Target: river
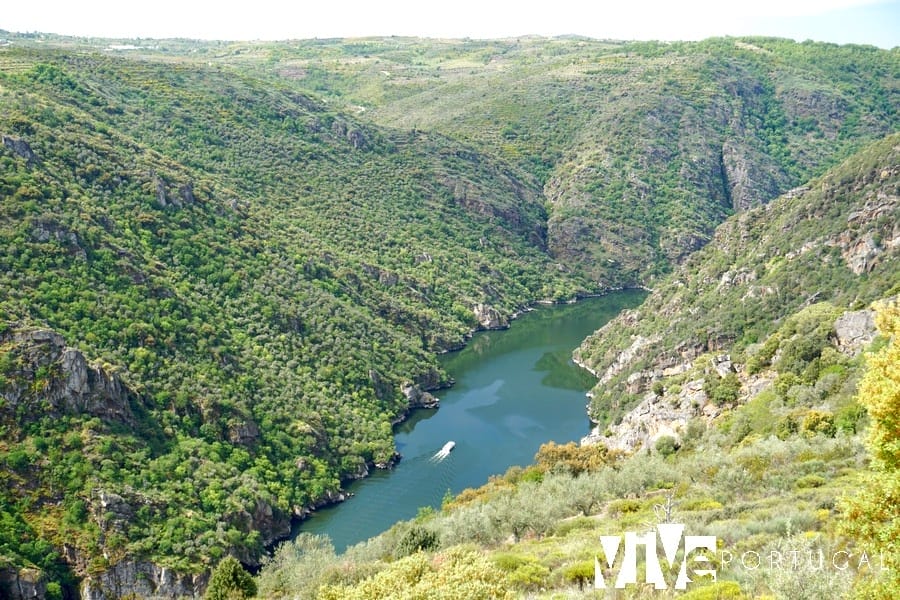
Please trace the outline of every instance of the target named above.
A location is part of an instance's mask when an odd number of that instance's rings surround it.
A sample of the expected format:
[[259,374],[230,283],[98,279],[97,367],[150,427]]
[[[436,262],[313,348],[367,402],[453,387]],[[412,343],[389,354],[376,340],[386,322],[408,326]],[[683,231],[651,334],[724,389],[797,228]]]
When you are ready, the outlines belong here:
[[[589,432],[585,394],[595,382],[592,376],[572,363],[571,354],[584,338],[626,308],[638,305],[646,294],[640,291],[625,291],[564,305],[542,306],[515,319],[508,330],[477,333],[463,350],[442,356],[442,365],[457,382],[453,387],[438,393],[440,409],[418,410],[395,428],[395,443],[403,459],[391,470],[375,470],[370,477],[349,484],[348,489],[354,495],[342,503],[316,511],[294,531],[329,534],[338,552],[384,531],[398,521],[413,518],[421,506],[439,507],[446,492],[455,493],[485,483],[490,475],[503,473],[512,465],[529,465],[541,443],[551,440],[561,443],[580,439]],[[433,458],[446,442],[453,440],[457,445],[443,461]]]

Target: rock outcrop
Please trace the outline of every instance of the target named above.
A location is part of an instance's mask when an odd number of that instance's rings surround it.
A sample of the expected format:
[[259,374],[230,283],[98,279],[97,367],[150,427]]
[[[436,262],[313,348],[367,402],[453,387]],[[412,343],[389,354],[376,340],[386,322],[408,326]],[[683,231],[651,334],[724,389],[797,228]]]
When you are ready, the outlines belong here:
[[7,373],[7,383],[0,394],[6,401],[6,410],[14,410],[21,404],[29,405],[39,401],[51,411],[69,414],[89,414],[110,421],[132,425],[136,422],[131,406],[134,395],[114,372],[88,361],[80,350],[66,346],[63,336],[51,330],[31,329],[27,330],[13,330],[0,336],[0,344],[8,345],[8,351],[18,358],[17,369],[12,373]]
[[151,171],[150,175],[153,181],[155,189],[157,204],[162,208],[169,206],[181,208],[187,205],[195,204],[197,200],[194,193],[193,182],[189,181],[183,184],[177,185],[174,193],[170,188],[170,184],[164,179]]
[[875,313],[871,310],[847,311],[837,319],[834,325],[835,339],[835,344],[841,352],[853,356],[859,354],[865,346],[873,341],[877,333],[874,319]]
[[178,573],[170,569],[145,561],[123,560],[101,574],[87,577],[81,584],[81,600],[116,600],[122,598],[140,598],[144,600],[170,600],[196,598],[201,598],[208,582],[208,574],[195,575]]
[[46,597],[46,582],[43,572],[38,569],[28,568],[17,569],[13,567],[0,568],[0,597],[10,600],[38,600]]
[[38,162],[37,157],[30,146],[25,140],[4,135],[2,138],[2,144],[16,155],[25,159],[28,165]]
[[641,355],[643,351],[657,341],[653,339],[638,335],[633,340],[631,345],[617,356],[613,362],[600,377],[599,383],[603,384],[608,382],[625,369],[632,364],[636,357]]
[[228,438],[231,443],[246,446],[251,446],[257,442],[260,436],[260,431],[258,425],[252,420],[247,420],[241,422],[230,424],[228,430]]
[[406,382],[401,387],[401,391],[407,400],[409,409],[424,408],[437,408],[439,405],[439,400],[429,392],[423,390],[416,384]]
[[473,310],[475,317],[483,329],[491,330],[498,329],[506,329],[509,325],[508,320],[496,309],[489,305],[479,303],[474,306]]
[[[642,370],[631,373],[626,380],[625,390],[633,394],[644,393],[641,401],[616,424],[605,428],[595,427],[590,434],[582,439],[582,444],[602,443],[611,449],[630,451],[651,447],[655,441],[664,436],[681,437],[692,419],[701,418],[708,423],[722,414],[722,408],[710,403],[704,388],[704,378],[688,380],[675,394],[646,391],[649,383],[697,369],[696,360],[676,364],[664,369]],[[832,341],[835,347],[844,354],[855,356],[874,340],[877,333],[874,321],[874,310],[845,311],[834,323]],[[739,365],[734,364],[729,353],[710,357],[707,369],[708,376],[723,378],[736,373],[741,381],[740,402],[746,402],[774,384],[774,373],[770,371],[752,375],[743,372]],[[626,356],[623,365],[627,366],[633,356]]]
[[609,427],[602,431],[598,427],[580,441],[585,445],[601,443],[611,449],[630,451],[651,447],[660,437],[669,436],[677,439],[681,437],[692,419],[702,417],[708,420],[720,415],[720,409],[708,403],[702,380],[687,381],[678,394],[661,396],[649,391],[635,408],[625,415],[620,423]]
[[721,166],[723,179],[734,211],[743,211],[771,200],[786,186],[787,177],[764,154],[752,150],[748,144],[728,139],[722,145]]
[[[850,213],[847,218],[847,228],[834,238],[826,241],[826,245],[838,247],[841,251],[841,256],[850,270],[857,275],[870,272],[882,261],[887,259],[888,253],[900,244],[900,224],[896,219],[897,210],[900,205],[900,197],[880,191],[859,209]],[[873,229],[870,225],[884,219],[889,225],[882,227],[880,231]]]

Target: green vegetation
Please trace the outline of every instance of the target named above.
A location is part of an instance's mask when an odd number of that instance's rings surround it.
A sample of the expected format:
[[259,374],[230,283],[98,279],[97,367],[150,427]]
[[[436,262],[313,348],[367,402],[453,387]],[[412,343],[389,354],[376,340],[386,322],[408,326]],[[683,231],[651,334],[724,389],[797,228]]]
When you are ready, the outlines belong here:
[[842,509],[848,518],[845,524],[844,532],[859,539],[884,558],[873,582],[867,582],[859,597],[888,597],[897,590],[900,583],[900,549],[898,545],[900,534],[900,451],[897,444],[900,439],[900,373],[897,368],[900,362],[900,306],[896,298],[891,303],[881,304],[878,316],[878,324],[881,334],[890,338],[889,345],[869,356],[868,369],[859,386],[859,401],[868,409],[872,422],[868,444],[873,460],[869,469],[861,474],[860,490],[846,498]]
[[[266,597],[291,597],[303,588],[302,598],[331,597],[334,578],[341,578],[340,592],[354,598],[377,590],[395,590],[390,597],[401,597],[405,590],[431,585],[434,575],[426,566],[446,563],[447,552],[477,552],[478,563],[495,567],[502,575],[502,592],[517,597],[593,597],[593,558],[599,550],[599,536],[639,529],[658,522],[667,497],[673,497],[671,516],[686,525],[691,534],[716,535],[724,548],[738,556],[747,550],[766,552],[780,544],[827,549],[837,543],[835,498],[853,488],[852,473],[864,462],[862,447],[855,439],[795,436],[788,441],[754,436],[754,442],[733,444],[722,430],[712,430],[693,452],[679,452],[675,462],[644,453],[576,476],[562,469],[544,473],[540,481],[521,478],[516,470],[476,494],[477,499],[453,504],[416,525],[403,522],[384,535],[349,549],[344,556],[294,554],[294,561],[279,560],[277,570],[267,565],[260,575],[260,589],[266,589]],[[788,575],[776,581],[777,567],[761,574],[736,567],[719,572],[724,597],[753,597],[775,593],[780,597],[797,597],[776,586],[791,584]],[[393,559],[408,527],[428,528],[441,542],[435,550],[417,553],[415,562]],[[796,484],[811,473],[821,473],[826,482],[815,488]],[[578,500],[590,494],[593,489],[598,502],[585,514]],[[303,587],[265,587],[271,580],[303,581]],[[470,566],[464,563],[459,574],[443,574],[443,581],[460,581]],[[820,581],[835,575],[822,573],[809,582],[811,589],[823,590]],[[639,587],[622,593],[622,598],[643,597]],[[854,574],[844,574],[837,582],[846,589]]]
[[[472,307],[484,302],[506,315],[536,299],[567,298],[588,289],[586,281],[558,270],[543,248],[545,213],[536,186],[504,165],[440,136],[380,130],[329,110],[321,102],[276,83],[213,67],[120,59],[99,54],[6,48],[0,54],[0,130],[7,139],[0,154],[0,269],[3,385],[0,507],[12,522],[9,556],[16,563],[51,568],[56,556],[45,548],[73,545],[95,574],[127,556],[143,556],[181,571],[203,571],[231,552],[254,564],[273,540],[288,534],[290,516],[337,495],[342,480],[395,459],[391,425],[409,410],[403,383],[432,387],[446,382],[434,353],[462,344],[477,323]],[[64,387],[58,365],[35,358],[28,331],[47,326],[127,385],[126,415],[47,407],[44,391]],[[126,519],[106,518],[99,493],[113,494]]]
[[[596,598],[591,586],[600,536],[647,529],[660,522],[683,522],[691,535],[711,535],[718,538],[717,583],[695,583],[684,598],[891,598],[896,588],[896,547],[897,299],[876,304],[881,336],[870,343],[875,352],[866,358],[836,333],[836,322],[849,314],[845,307],[866,308],[861,299],[898,292],[890,248],[864,273],[843,274],[847,266],[823,264],[824,275],[797,270],[782,276],[802,287],[813,277],[827,302],[800,302],[788,297],[768,321],[763,312],[743,324],[760,332],[751,344],[738,337],[720,339],[716,352],[747,361],[722,377],[715,369],[726,363],[706,352],[696,357],[689,369],[662,379],[662,389],[647,388],[647,395],[662,404],[697,377],[713,381],[705,387],[717,416],[692,420],[679,437],[661,435],[652,447],[627,456],[601,446],[544,445],[529,468],[514,468],[484,485],[447,500],[439,513],[431,512],[317,564],[320,573],[342,573],[341,594],[360,595],[379,589],[403,590],[432,582],[431,571],[395,560],[411,531],[428,532],[438,546],[418,553],[417,565],[442,564],[447,553],[473,550],[503,573],[505,593],[532,598]],[[874,199],[896,198],[897,135],[890,137],[825,175],[829,181],[841,178],[841,188],[833,191],[848,204],[834,215],[835,222],[817,222],[812,240],[825,231],[837,238],[849,220],[852,233],[864,236],[885,224],[857,207]],[[715,244],[691,259],[690,288],[684,284],[686,268],[677,272],[648,299],[652,307],[664,306],[669,285],[682,291],[676,308],[664,314],[666,324],[690,317],[700,327],[708,316],[695,309],[714,288],[722,294],[721,275],[710,275],[725,250],[742,255],[732,231],[741,215],[723,225]],[[262,569],[260,581],[311,570],[303,556]],[[782,200],[766,211],[778,215],[824,210],[820,203]],[[665,329],[644,328],[639,334],[655,336],[654,351],[684,350]],[[305,598],[326,597],[334,585],[328,574],[314,585],[307,581]],[[748,239],[765,239],[780,220],[741,230]],[[647,310],[646,304],[596,336],[613,334]],[[871,465],[863,441],[867,407],[873,424],[868,444],[874,458]],[[621,598],[647,598],[643,586],[632,586],[616,594]],[[733,309],[726,301],[708,317],[711,323]],[[272,596],[289,598],[297,589],[285,587]],[[896,201],[888,201],[880,210],[897,211]],[[842,556],[868,557],[843,564]],[[768,261],[767,252],[758,251],[754,259]],[[829,276],[836,280],[834,289],[824,285]],[[631,345],[626,337],[619,352]],[[842,568],[828,568],[835,559]],[[805,227],[794,218],[793,228]],[[825,568],[817,567],[820,554]]]
[[[874,300],[900,291],[895,248],[891,246],[900,212],[895,199],[900,192],[900,174],[897,170],[899,136],[895,134],[866,148],[795,193],[731,218],[716,231],[715,241],[696,253],[655,289],[638,311],[629,311],[583,342],[575,357],[609,380],[594,389],[590,412],[599,423],[617,422],[657,382],[664,389],[682,384],[696,374],[704,378],[705,394],[720,406],[737,400],[734,374],[723,377],[710,367],[712,358],[728,352],[734,362],[745,363],[748,376],[772,367],[778,377],[773,388],[787,405],[797,401],[798,395],[820,395],[849,381],[848,361],[833,345],[835,319],[848,308],[862,308]],[[630,376],[682,365],[693,368],[668,377],[653,376],[638,389],[627,384]],[[849,389],[836,407],[847,418]],[[635,351],[622,363],[618,359],[629,346]],[[641,338],[650,342],[635,346]]]
[[252,577],[235,558],[229,556],[222,560],[213,571],[204,598],[206,600],[241,600],[245,598],[251,598],[256,595],[257,587]]
[[[813,543],[833,539],[834,503],[864,459],[855,435],[864,429],[864,409],[853,399],[862,361],[833,348],[834,317],[898,291],[896,266],[898,51],[763,39],[725,39],[686,44],[613,44],[578,39],[432,42],[397,38],[264,44],[164,41],[124,54],[105,50],[109,42],[28,35],[0,51],[0,569],[39,568],[50,596],[70,596],[77,585],[130,560],[148,561],[184,573],[212,573],[209,597],[249,596],[255,592],[241,565],[265,567],[256,581],[260,596],[383,597],[502,597],[509,594],[582,593],[597,533],[653,521],[662,493],[680,504],[686,523],[736,544],[775,544],[778,536],[800,530]],[[505,319],[531,302],[644,284],[656,287],[644,308],[629,312],[586,342],[577,357],[602,375],[635,340],[649,340],[593,397],[591,416],[605,424],[617,421],[640,396],[628,376],[688,359],[691,371],[643,382],[665,403],[697,374],[722,416],[708,427],[697,421],[680,440],[661,438],[648,453],[627,458],[606,448],[545,445],[533,466],[514,470],[338,558],[326,540],[302,536],[266,559],[266,548],[289,533],[291,519],[337,496],[344,481],[396,460],[391,427],[410,410],[405,385],[433,388],[448,383],[434,355],[462,344],[480,323],[474,308],[484,304]],[[719,351],[773,384],[747,402],[739,375],[716,373]],[[775,575],[762,583],[739,579],[695,594],[784,593]],[[814,176],[807,188],[761,206]]]
[[579,38],[441,41],[389,38],[349,44],[341,40],[302,41],[294,46],[243,45],[217,56],[224,63],[247,66],[262,63],[297,87],[324,95],[333,103],[390,127],[441,132],[498,156],[537,177],[549,202],[548,244],[554,255],[567,265],[576,265],[603,285],[654,285],[658,277],[710,239],[714,228],[729,214],[763,203],[821,173],[860,146],[898,129],[897,51],[884,52],[871,47],[792,42],[775,39],[713,39],[698,43],[607,43]]

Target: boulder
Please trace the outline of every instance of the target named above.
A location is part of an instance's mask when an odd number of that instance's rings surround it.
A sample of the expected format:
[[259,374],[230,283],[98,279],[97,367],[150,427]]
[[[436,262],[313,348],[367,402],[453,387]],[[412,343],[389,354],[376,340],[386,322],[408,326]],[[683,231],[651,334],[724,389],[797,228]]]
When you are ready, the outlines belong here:
[[230,424],[228,430],[228,438],[231,443],[244,446],[251,446],[259,439],[260,433],[258,425],[253,420],[247,420],[241,422]]
[[2,144],[16,155],[25,159],[28,165],[30,165],[38,161],[37,157],[28,143],[24,140],[4,135],[2,138]]
[[874,320],[875,312],[870,310],[847,311],[837,319],[834,324],[835,344],[842,353],[852,356],[857,355],[863,348],[874,340],[877,332]]
[[417,384],[406,382],[401,387],[401,391],[407,400],[409,409],[424,408],[437,408],[439,405],[439,400],[429,392],[421,390]]
[[487,304],[480,303],[473,306],[473,311],[476,318],[482,328],[490,330],[507,328],[509,324],[507,320],[498,310]]

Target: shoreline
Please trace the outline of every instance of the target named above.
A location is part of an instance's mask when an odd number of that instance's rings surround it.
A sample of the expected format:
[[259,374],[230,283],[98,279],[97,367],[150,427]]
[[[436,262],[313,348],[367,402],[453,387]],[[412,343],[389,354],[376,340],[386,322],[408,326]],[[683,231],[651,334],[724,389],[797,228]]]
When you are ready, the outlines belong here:
[[[341,488],[335,494],[327,494],[323,499],[299,510],[292,510],[290,534],[273,542],[268,548],[272,551],[281,543],[296,538],[301,532],[297,528],[317,510],[337,505],[354,496],[344,488],[345,485],[369,477],[373,469],[390,470],[402,460],[402,455],[396,451],[394,456],[390,462],[384,465],[377,465],[373,463],[366,463],[366,468],[361,475],[342,478],[340,482]],[[557,306],[575,304],[583,300],[605,297],[612,293],[632,290],[653,291],[644,286],[626,286],[606,289],[590,293],[578,294],[572,298],[564,300],[552,300],[546,299],[534,300],[517,309],[505,318],[510,322],[504,327],[487,328],[481,327],[472,329],[465,335],[464,340],[460,345],[434,352],[435,357],[463,350],[469,343],[476,333],[490,331],[503,331],[509,329],[511,322],[528,313],[538,310],[542,307]],[[394,428],[407,420],[413,412],[420,409],[437,411],[441,408],[439,403],[434,407],[417,407],[407,410],[400,419],[392,423],[392,436]],[[451,376],[448,382],[434,386],[421,388],[423,391],[430,392],[451,388],[456,382]],[[594,377],[600,379],[594,371],[573,357],[573,362],[579,367],[586,370]]]

